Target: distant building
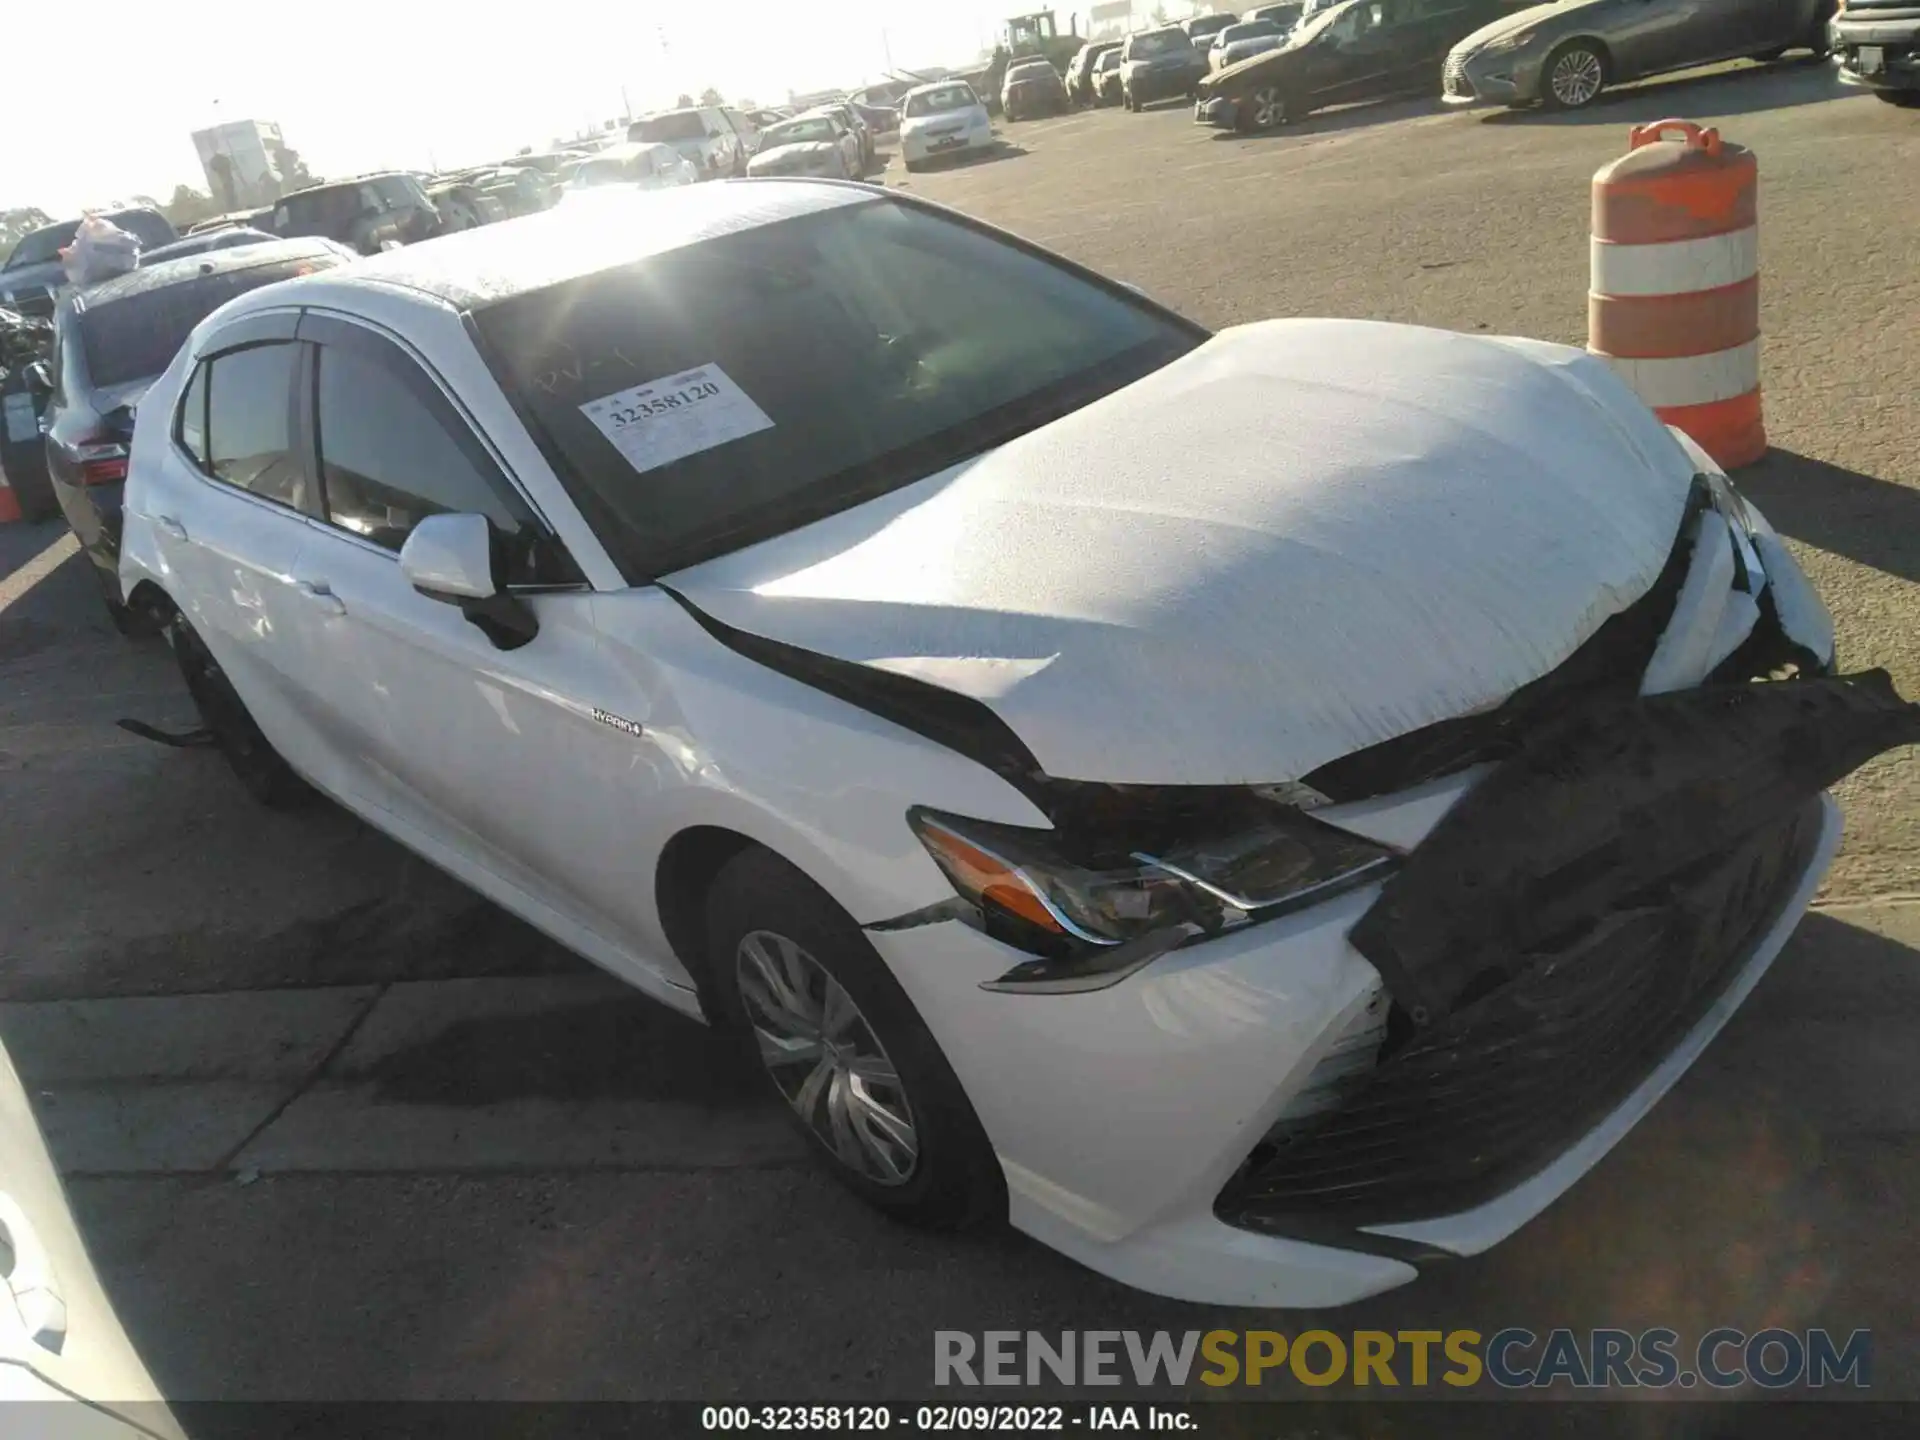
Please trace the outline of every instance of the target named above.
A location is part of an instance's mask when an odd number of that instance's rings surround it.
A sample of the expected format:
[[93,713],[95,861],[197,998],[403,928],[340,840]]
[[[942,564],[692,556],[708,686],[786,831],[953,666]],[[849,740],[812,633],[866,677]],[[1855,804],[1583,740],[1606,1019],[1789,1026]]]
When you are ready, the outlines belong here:
[[288,173],[289,168],[298,168],[298,161],[285,146],[278,123],[248,120],[229,122],[193,132],[191,136],[208,182],[209,192],[219,210],[228,211],[261,207],[270,204],[307,177]]

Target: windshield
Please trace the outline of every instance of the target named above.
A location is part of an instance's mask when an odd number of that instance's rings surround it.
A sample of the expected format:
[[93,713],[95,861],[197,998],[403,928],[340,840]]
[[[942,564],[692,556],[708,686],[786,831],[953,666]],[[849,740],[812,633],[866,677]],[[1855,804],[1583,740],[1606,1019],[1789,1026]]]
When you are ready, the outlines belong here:
[[53,262],[59,259],[58,250],[72,240],[78,228],[79,220],[58,223],[30,232],[19,240],[4,266],[7,270]]
[[156,376],[165,370],[196,324],[228,300],[268,284],[341,264],[338,256],[319,254],[185,278],[177,283],[155,285],[84,309],[77,319],[88,377],[95,388],[105,389]]
[[700,114],[696,111],[682,111],[644,118],[633,123],[629,130],[629,140],[653,143],[669,143],[677,141],[704,139],[705,130]]
[[1259,21],[1234,25],[1223,29],[1216,38],[1217,45],[1226,46],[1240,41],[1266,37],[1277,36],[1283,33],[1277,25],[1267,21]]
[[908,116],[924,116],[968,108],[979,103],[971,88],[963,83],[913,95],[906,102],[904,114]]
[[1130,57],[1155,57],[1192,49],[1191,44],[1185,33],[1177,30],[1169,30],[1143,34],[1131,38],[1127,43],[1127,51]]
[[595,158],[582,163],[574,173],[571,183],[578,188],[604,184],[624,182],[630,179],[630,165],[628,160],[617,158]]
[[757,227],[481,308],[472,317],[490,369],[524,414],[631,580],[660,576],[910,484],[1083,406],[1199,344],[1197,333],[1138,300],[950,219],[879,198]]
[[820,142],[832,143],[836,138],[831,122],[821,116],[815,118],[786,122],[770,127],[764,132],[763,148],[772,148],[783,145]]

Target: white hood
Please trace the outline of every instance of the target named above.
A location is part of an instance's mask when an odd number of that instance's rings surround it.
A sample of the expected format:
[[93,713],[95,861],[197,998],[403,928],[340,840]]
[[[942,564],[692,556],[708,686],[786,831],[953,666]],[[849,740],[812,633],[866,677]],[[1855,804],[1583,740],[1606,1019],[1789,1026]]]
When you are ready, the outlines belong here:
[[1662,425],[1602,363],[1567,347],[1368,322],[1300,319],[1228,329],[1170,367],[974,461],[838,515],[680,573],[670,583],[693,604],[740,630],[929,681],[979,699],[999,714],[1053,776],[1120,783],[1258,783],[1295,779],[1348,752],[1493,704],[1552,669],[1654,581],[1676,540],[1694,467]]

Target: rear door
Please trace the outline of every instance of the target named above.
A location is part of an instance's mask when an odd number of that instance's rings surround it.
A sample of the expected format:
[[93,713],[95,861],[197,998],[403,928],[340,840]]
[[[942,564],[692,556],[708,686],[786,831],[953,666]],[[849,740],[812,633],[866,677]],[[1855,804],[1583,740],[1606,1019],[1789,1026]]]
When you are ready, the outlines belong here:
[[143,502],[171,577],[170,593],[236,687],[265,734],[297,768],[310,770],[333,749],[314,717],[308,695],[328,688],[329,679],[309,672],[293,640],[315,598],[297,587],[294,567],[318,501],[305,475],[294,436],[292,404],[299,357],[292,338],[297,316],[290,312],[253,315],[220,331],[212,348],[203,351],[174,418],[169,452]]
[[1318,106],[1370,99],[1389,93],[1397,82],[1397,65],[1402,63],[1396,53],[1388,0],[1364,0],[1338,17],[1315,41],[1308,56],[1301,57],[1307,62],[1307,85],[1312,105]]
[[1663,72],[1745,52],[1755,29],[1750,10],[1756,0],[1642,0],[1617,10],[1618,24],[1609,28],[1614,37],[1611,47],[1619,79]]

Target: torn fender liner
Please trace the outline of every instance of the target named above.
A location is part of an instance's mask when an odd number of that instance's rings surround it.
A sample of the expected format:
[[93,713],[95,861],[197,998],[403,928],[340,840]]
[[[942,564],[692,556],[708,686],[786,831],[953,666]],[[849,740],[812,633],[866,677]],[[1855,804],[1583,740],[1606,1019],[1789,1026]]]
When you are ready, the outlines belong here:
[[1413,853],[1351,932],[1351,942],[1380,972],[1394,998],[1417,1024],[1430,1024],[1522,973],[1529,957],[1640,906],[1649,905],[1760,830],[1792,814],[1844,776],[1887,749],[1920,741],[1920,707],[1901,700],[1885,671],[1850,676],[1702,688],[1591,706],[1543,729],[1455,807]]

